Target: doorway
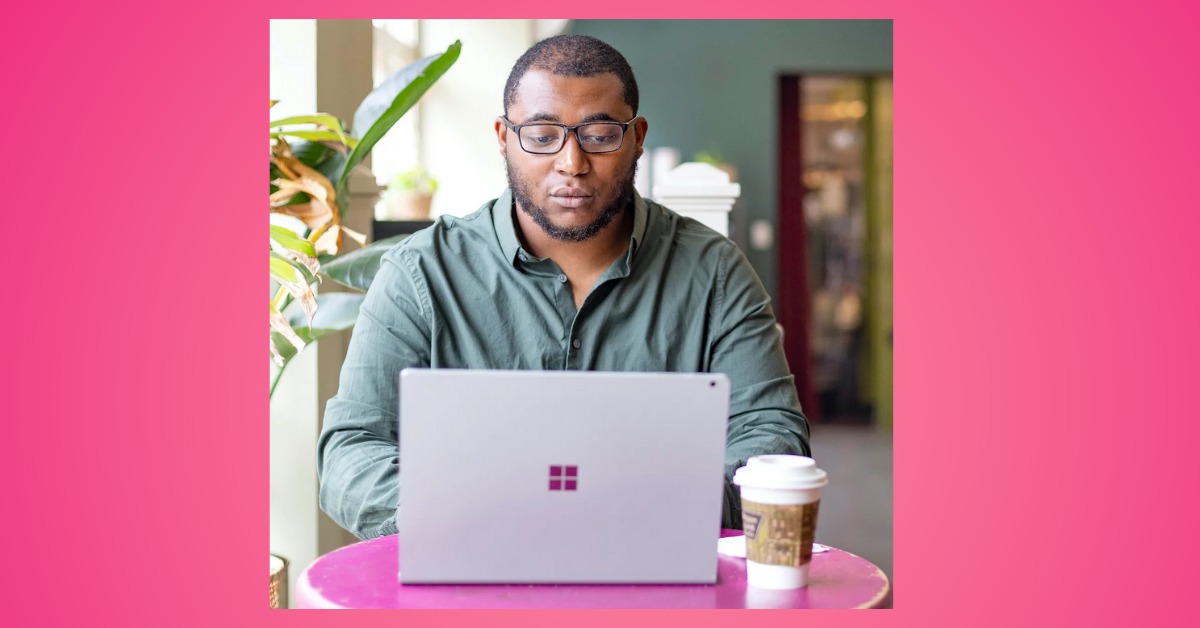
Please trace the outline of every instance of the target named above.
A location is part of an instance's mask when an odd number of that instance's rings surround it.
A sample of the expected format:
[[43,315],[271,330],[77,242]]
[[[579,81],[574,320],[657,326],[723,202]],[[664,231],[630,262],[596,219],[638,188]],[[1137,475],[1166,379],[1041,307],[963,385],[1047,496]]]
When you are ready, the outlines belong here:
[[787,75],[780,77],[780,173],[778,269],[778,314],[785,331],[785,348],[805,413],[814,422],[892,425],[892,82],[890,76],[833,75]]

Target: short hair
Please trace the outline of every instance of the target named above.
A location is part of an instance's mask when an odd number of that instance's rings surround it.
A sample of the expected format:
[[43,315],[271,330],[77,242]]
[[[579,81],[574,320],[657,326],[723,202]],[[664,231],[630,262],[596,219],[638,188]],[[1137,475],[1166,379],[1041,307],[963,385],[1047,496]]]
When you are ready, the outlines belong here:
[[590,77],[605,73],[614,73],[623,84],[623,98],[637,116],[639,101],[638,88],[633,72],[626,59],[612,46],[594,37],[577,34],[564,34],[542,40],[526,51],[516,62],[507,80],[504,91],[504,112],[507,117],[509,106],[515,102],[517,86],[529,69],[546,70],[558,75],[570,77]]

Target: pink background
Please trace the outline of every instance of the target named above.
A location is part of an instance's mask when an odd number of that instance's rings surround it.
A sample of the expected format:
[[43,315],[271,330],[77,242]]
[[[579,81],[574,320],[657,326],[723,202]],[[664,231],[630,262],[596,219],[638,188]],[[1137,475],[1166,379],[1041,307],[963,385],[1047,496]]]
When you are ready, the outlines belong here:
[[[895,343],[895,610],[888,616],[808,615],[801,620],[827,626],[881,621],[893,625],[1152,625],[1183,622],[1195,583],[1197,423],[1191,401],[1196,384],[1198,223],[1197,6],[1194,2],[896,2],[788,3],[785,9],[687,1],[658,5],[630,2],[588,7],[595,17],[893,17],[895,21]],[[266,615],[263,555],[267,549],[268,452],[262,210],[268,16],[312,16],[331,4],[299,2],[271,8],[215,0],[201,3],[19,3],[0,23],[4,241],[3,450],[0,467],[6,486],[0,559],[0,625],[88,624],[197,626],[327,622],[310,614]],[[714,613],[410,613],[339,618],[338,625],[421,623],[529,626],[673,624],[728,627],[748,620]],[[542,4],[524,10],[479,3],[463,17],[508,17],[569,10]],[[348,15],[401,16],[404,4],[338,5]],[[185,558],[201,572],[171,572]]]

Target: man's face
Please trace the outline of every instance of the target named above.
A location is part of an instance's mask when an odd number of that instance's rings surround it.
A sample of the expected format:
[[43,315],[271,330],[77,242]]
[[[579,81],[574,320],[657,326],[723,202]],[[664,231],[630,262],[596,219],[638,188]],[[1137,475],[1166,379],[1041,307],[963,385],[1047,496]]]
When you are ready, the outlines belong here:
[[[620,149],[607,153],[584,153],[573,133],[568,134],[562,150],[554,154],[530,154],[521,149],[517,136],[498,119],[495,126],[501,151],[506,160],[510,187],[519,206],[549,235],[559,240],[577,242],[589,239],[601,230],[625,207],[632,195],[637,158],[641,155],[647,124],[642,118],[626,133]],[[634,117],[632,109],[623,99],[623,86],[615,74],[607,73],[585,78],[564,77],[547,71],[530,69],[518,84],[515,102],[508,107],[508,119],[515,125],[537,122],[549,122],[573,126],[584,122],[603,121],[627,122]]]

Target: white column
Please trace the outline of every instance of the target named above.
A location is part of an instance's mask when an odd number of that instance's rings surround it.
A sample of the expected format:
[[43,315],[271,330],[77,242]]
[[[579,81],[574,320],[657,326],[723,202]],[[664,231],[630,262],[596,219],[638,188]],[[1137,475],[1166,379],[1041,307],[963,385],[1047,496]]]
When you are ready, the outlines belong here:
[[727,237],[729,233],[729,215],[736,200],[740,195],[740,184],[731,182],[728,174],[712,165],[698,162],[687,162],[660,176],[656,174],[654,186],[654,199],[679,214],[696,220]]
[[[318,509],[315,454],[319,418],[317,384],[318,346],[310,345],[288,365],[278,384],[270,403],[270,538],[270,551],[290,560],[288,590],[295,591],[295,582],[300,571],[318,556]],[[274,20],[270,21],[270,97],[280,101],[271,111],[271,119],[316,112],[316,20],[308,19]],[[265,374],[267,367],[264,355],[263,368]]]
[[[374,87],[372,68],[374,27],[370,19],[317,19],[317,59],[316,90],[318,110],[351,122],[358,106]],[[341,371],[353,330],[326,335],[317,343],[319,347],[316,385],[318,417],[323,425],[325,404],[337,393]],[[342,219],[347,227],[370,236],[375,204],[381,190],[372,174],[369,155],[351,175],[349,183],[350,204]],[[316,514],[318,554],[322,555],[358,540],[319,509]],[[319,287],[320,292],[355,292],[326,279]],[[343,243],[343,252],[353,250],[359,246],[346,236]],[[311,450],[315,468],[317,430]],[[314,481],[314,491],[320,486]]]

